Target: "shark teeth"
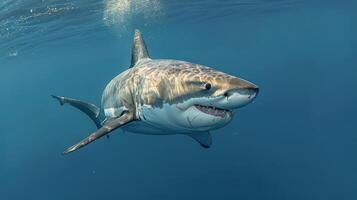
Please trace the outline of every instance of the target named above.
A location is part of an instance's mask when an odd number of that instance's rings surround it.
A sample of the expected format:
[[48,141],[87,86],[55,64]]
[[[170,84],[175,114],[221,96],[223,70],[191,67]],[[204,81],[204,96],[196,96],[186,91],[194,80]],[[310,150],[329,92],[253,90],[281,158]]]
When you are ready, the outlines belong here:
[[231,113],[231,111],[229,110],[219,108],[211,106],[207,106],[195,104],[195,107],[199,110],[204,113],[218,117],[224,118],[227,114]]

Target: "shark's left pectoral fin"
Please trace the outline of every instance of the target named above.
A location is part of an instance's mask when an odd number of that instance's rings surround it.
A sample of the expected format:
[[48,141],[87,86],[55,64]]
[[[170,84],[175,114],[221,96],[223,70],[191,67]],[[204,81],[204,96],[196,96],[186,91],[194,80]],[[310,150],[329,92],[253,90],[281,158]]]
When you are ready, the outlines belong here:
[[106,135],[116,129],[121,127],[126,124],[130,123],[134,119],[133,114],[129,113],[125,113],[120,117],[109,120],[100,128],[89,136],[78,143],[69,148],[65,151],[62,153],[65,155],[70,153],[89,144],[90,143]]
[[201,146],[205,148],[209,148],[212,144],[212,137],[210,133],[208,132],[199,132],[201,133],[197,133],[187,134],[187,136],[189,136],[198,142]]

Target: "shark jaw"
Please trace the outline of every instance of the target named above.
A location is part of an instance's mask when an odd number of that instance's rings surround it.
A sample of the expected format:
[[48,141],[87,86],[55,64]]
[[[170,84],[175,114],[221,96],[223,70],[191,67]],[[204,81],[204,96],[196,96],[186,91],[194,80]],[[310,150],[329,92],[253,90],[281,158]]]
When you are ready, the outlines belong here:
[[206,114],[221,118],[225,118],[228,115],[232,115],[232,111],[230,110],[220,108],[212,106],[208,106],[197,104],[195,104],[194,107],[198,110]]

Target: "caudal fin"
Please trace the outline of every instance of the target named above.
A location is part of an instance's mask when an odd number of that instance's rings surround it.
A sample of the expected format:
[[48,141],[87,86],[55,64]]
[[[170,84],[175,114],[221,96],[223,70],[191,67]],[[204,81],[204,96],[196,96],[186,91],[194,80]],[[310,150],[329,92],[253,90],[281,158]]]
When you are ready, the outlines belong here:
[[101,128],[102,126],[101,124],[102,120],[101,120],[99,115],[100,109],[96,106],[90,103],[74,99],[61,96],[51,95],[54,98],[58,100],[61,105],[63,105],[67,103],[72,106],[78,109],[83,112],[96,124],[97,128]]

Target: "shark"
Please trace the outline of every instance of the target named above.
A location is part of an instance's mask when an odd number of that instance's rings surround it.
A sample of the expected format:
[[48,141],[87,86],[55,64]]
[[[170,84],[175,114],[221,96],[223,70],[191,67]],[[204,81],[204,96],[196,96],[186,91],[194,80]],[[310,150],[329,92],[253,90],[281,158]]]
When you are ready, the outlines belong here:
[[64,155],[68,154],[77,150],[120,128],[127,132],[154,135],[166,135],[181,134],[192,138],[205,148],[209,148],[212,144],[212,131],[223,127],[232,121],[235,110],[251,103],[257,96],[259,92],[258,86],[246,80],[214,69],[203,65],[183,61],[167,59],[152,59],[149,55],[143,36],[139,30],[135,30],[130,67],[111,80],[105,88],[102,95],[100,107],[88,102],[61,96],[52,95],[61,105],[68,104],[78,109],[87,115],[95,124],[97,129],[87,137],[64,151]]

